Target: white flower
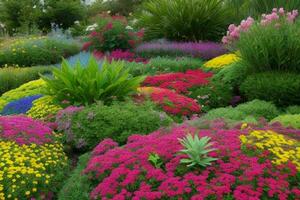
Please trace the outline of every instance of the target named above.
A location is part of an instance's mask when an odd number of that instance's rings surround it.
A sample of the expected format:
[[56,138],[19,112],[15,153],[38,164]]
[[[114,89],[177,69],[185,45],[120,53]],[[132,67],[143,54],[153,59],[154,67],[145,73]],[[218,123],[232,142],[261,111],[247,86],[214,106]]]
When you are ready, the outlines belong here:
[[78,20],[73,22],[75,23],[73,24],[79,25],[80,23]]
[[34,9],[38,6],[34,5],[33,8]]
[[132,27],[128,25],[127,27],[126,25],[126,29],[129,30],[133,30],[133,28]]
[[97,29],[98,25],[96,23],[95,24],[87,26],[86,31],[91,31],[95,30],[96,27]]

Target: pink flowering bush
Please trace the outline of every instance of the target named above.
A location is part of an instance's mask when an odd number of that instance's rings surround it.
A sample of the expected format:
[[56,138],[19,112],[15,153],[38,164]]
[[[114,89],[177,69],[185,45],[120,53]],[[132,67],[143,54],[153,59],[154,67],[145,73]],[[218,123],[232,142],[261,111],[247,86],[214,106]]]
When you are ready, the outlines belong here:
[[[276,26],[274,27],[279,27],[283,21],[286,21],[290,23],[294,23],[298,15],[298,10],[294,10],[290,12],[286,12],[283,8],[278,9],[274,8],[270,14],[262,14],[262,18],[259,24],[262,26],[267,26],[265,25],[273,24]],[[240,38],[240,34],[243,32],[247,32],[255,23],[255,21],[252,17],[248,17],[246,20],[242,20],[241,24],[238,26],[231,24],[228,29],[227,34],[227,35],[223,37],[222,42],[227,45],[231,45]]]
[[146,86],[158,87],[163,88],[175,90],[178,93],[185,94],[191,89],[195,87],[199,87],[205,85],[207,85],[209,82],[208,78],[212,77],[213,74],[204,72],[201,70],[188,70],[184,73],[180,72],[174,73],[170,73],[152,76],[149,76],[144,80],[143,85]]
[[48,143],[52,141],[51,137],[52,135],[52,129],[50,128],[46,125],[39,121],[31,119],[31,118],[24,116],[19,115],[21,116],[0,116],[0,138],[7,140],[11,140],[14,141],[20,145],[33,143],[41,145],[45,143]]
[[[298,185],[299,181],[299,172],[294,164],[288,162],[278,165],[272,164],[269,150],[260,150],[255,147],[250,145],[246,146],[242,145],[240,135],[248,135],[249,129],[225,129],[221,126],[216,126],[209,129],[199,129],[186,125],[181,125],[168,131],[160,130],[146,136],[135,135],[128,137],[128,143],[122,147],[116,147],[116,144],[110,140],[106,140],[101,143],[95,148],[84,172],[88,175],[94,187],[90,194],[90,199],[112,199],[116,200],[129,199],[137,200],[142,199],[152,200],[159,199],[189,199],[193,200],[216,199],[256,200],[265,199],[278,199],[283,200],[300,198],[300,191]],[[195,167],[190,169],[179,161],[187,156],[177,153],[183,148],[178,139],[184,137],[188,133],[196,134],[200,137],[209,136],[214,143],[212,147],[218,149],[209,153],[210,157],[219,158],[206,168]],[[155,166],[149,159],[149,155],[155,155],[160,164]]]
[[109,16],[101,16],[101,20],[97,24],[96,29],[91,32],[88,36],[86,43],[83,45],[82,49],[87,51],[88,50],[93,51],[95,50],[103,52],[109,52],[118,49],[126,50],[127,49],[131,49],[135,47],[137,43],[141,42],[143,35],[143,31],[135,32],[128,28],[128,23],[125,17],[117,16]]

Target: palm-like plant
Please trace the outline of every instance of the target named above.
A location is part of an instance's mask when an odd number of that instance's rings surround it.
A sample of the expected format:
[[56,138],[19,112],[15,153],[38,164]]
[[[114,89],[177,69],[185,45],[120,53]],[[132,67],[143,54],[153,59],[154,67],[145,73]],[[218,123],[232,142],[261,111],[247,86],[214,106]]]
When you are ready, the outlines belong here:
[[215,40],[226,31],[225,30],[229,13],[225,8],[222,0],[151,0],[145,2],[141,7],[140,12],[136,14],[138,21],[138,25],[145,28],[145,35],[146,39],[160,38],[164,37],[171,40],[187,40],[191,41],[208,40]]
[[187,167],[193,167],[197,165],[204,167],[211,165],[211,161],[212,162],[218,159],[216,158],[210,157],[209,158],[208,153],[216,150],[217,149],[213,148],[210,147],[214,144],[211,142],[209,142],[211,138],[206,136],[201,138],[201,140],[195,133],[194,137],[190,134],[188,134],[185,138],[181,139],[178,139],[180,142],[184,147],[184,149],[180,150],[179,153],[184,154],[188,156],[188,158],[185,158],[181,159],[181,163],[187,164]]
[[118,61],[113,61],[110,63],[105,60],[100,70],[96,59],[92,57],[86,67],[84,67],[78,62],[74,69],[65,59],[62,63],[62,67],[53,70],[53,78],[44,76],[41,76],[46,83],[46,94],[52,95],[61,101],[66,100],[73,104],[91,104],[97,101],[103,101],[104,103],[108,103],[115,99],[120,100],[136,91],[140,84],[145,78],[141,76],[137,77],[133,77],[129,74],[129,70],[124,67],[124,62]]

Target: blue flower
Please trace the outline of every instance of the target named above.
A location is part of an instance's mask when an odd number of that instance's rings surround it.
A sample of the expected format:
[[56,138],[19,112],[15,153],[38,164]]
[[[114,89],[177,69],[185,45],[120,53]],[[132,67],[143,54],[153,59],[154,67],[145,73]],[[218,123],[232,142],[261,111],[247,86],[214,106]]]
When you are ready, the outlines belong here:
[[24,114],[29,110],[30,110],[33,104],[31,103],[35,100],[43,96],[41,95],[33,95],[35,96],[30,96],[22,98],[18,100],[13,101],[7,104],[3,109],[1,113],[3,115]]

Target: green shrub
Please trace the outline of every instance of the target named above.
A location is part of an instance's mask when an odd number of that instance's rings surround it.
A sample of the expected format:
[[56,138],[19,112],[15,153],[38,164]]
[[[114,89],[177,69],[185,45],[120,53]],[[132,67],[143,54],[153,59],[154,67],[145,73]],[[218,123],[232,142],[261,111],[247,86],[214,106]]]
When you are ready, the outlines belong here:
[[300,34],[299,23],[293,23],[287,22],[287,20],[283,18],[280,22],[280,26],[273,23],[263,26],[260,24],[253,25],[249,30],[249,31],[241,33],[240,39],[237,42],[237,47],[241,55],[241,58],[248,68],[253,72],[261,72],[278,70],[291,72],[292,71],[296,72],[300,72]]
[[165,38],[172,40],[187,40],[191,41],[208,40],[217,40],[225,32],[228,17],[230,13],[228,13],[223,5],[222,0],[171,0],[173,1],[165,0],[150,0],[141,5],[140,13],[137,14],[138,22],[139,27],[145,27],[145,35],[146,39]]
[[290,106],[286,108],[286,112],[289,114],[300,114],[300,106]]
[[72,172],[69,178],[65,181],[64,185],[60,191],[58,195],[58,200],[68,200],[72,199],[73,200],[89,200],[89,194],[92,189],[88,176],[84,175],[82,172],[85,168],[88,162],[90,157],[89,153],[87,153],[79,157],[79,160],[77,166]]
[[146,75],[144,74],[153,75],[162,73],[175,72],[184,72],[190,69],[199,69],[202,67],[203,63],[200,59],[191,58],[187,57],[183,57],[175,59],[168,58],[164,57],[157,57],[149,60],[148,64],[132,62],[128,62],[124,65],[130,69],[130,73],[134,75]]
[[290,126],[296,129],[300,129],[300,114],[296,114],[292,115],[282,115],[277,117],[270,122],[272,123],[279,122],[283,125],[286,126]]
[[46,94],[53,95],[60,101],[67,100],[73,105],[76,104],[91,104],[99,100],[108,103],[115,99],[121,100],[125,97],[135,92],[139,85],[144,79],[144,77],[133,77],[129,74],[129,70],[125,69],[124,62],[118,61],[113,61],[110,63],[105,61],[100,69],[96,60],[92,56],[86,68],[84,67],[78,62],[74,69],[67,61],[63,61],[61,69],[53,69],[53,78],[43,76],[43,78],[46,82]]
[[291,73],[269,72],[265,73],[254,74],[249,76],[242,84],[240,88],[241,92],[246,96],[248,100],[259,99],[267,101],[271,101],[277,105],[282,106],[295,105],[300,104],[300,75]]
[[238,62],[233,64],[226,67],[222,69],[216,74],[214,75],[212,80],[215,82],[219,82],[221,83],[228,84],[235,90],[240,86],[247,76],[248,75],[248,71],[244,64],[240,61]]
[[0,71],[0,95],[8,91],[16,88],[23,84],[33,80],[39,79],[40,75],[38,74],[43,74],[50,73],[52,69],[53,68],[47,67],[40,67],[20,68],[9,67],[7,68],[1,68]]
[[231,107],[228,107],[224,108],[219,108],[211,110],[205,115],[201,118],[204,120],[209,120],[222,119],[220,118],[225,119],[236,120],[236,121],[244,119],[246,116],[245,114],[240,111],[235,109]]
[[71,128],[74,139],[73,145],[77,148],[82,149],[91,149],[101,141],[106,138],[110,138],[120,143],[126,143],[127,137],[133,134],[147,134],[152,132],[163,126],[169,125],[172,121],[166,114],[158,112],[154,110],[154,105],[149,103],[142,105],[136,105],[130,101],[126,103],[114,103],[110,106],[98,104],[88,107],[72,116]]
[[214,108],[217,108],[227,106],[230,104],[233,97],[233,93],[232,88],[229,84],[222,83],[222,82],[213,81],[208,84],[208,85],[193,89],[190,95],[188,96],[190,97],[197,100],[198,102],[202,107],[202,111],[206,112]]
[[77,53],[81,50],[78,44],[72,40],[68,40],[55,38],[43,37],[34,37],[32,38],[22,38],[14,41],[10,46],[0,49],[0,66],[17,66],[24,67],[40,65],[47,65],[59,63],[63,57],[68,57]]
[[268,120],[270,120],[279,115],[280,113],[276,106],[272,103],[260,100],[253,100],[253,101],[242,104],[236,107],[235,109],[241,112],[246,115],[251,115],[258,119],[261,117],[263,117],[267,119]]

